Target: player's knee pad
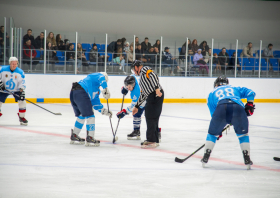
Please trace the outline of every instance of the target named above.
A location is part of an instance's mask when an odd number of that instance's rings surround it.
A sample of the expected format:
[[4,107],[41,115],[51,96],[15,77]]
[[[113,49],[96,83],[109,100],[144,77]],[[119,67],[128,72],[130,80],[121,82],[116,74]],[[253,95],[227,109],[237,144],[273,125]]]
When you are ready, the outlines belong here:
[[216,143],[216,141],[218,137],[218,135],[216,135],[216,136],[211,134],[207,134],[207,136],[206,141],[207,141],[211,142]]
[[236,134],[239,140],[240,144],[245,143],[250,143],[249,138],[249,137],[248,133],[244,134]]

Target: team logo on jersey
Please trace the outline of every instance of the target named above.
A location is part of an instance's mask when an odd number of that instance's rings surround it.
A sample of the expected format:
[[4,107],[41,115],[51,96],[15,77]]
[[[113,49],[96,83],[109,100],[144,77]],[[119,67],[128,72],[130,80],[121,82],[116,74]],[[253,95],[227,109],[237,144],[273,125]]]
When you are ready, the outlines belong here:
[[15,87],[15,82],[14,84],[13,79],[10,79],[10,80],[6,82],[6,89],[13,90]]
[[17,79],[17,75],[16,74],[15,79]]
[[6,74],[5,77],[8,78],[8,74]]

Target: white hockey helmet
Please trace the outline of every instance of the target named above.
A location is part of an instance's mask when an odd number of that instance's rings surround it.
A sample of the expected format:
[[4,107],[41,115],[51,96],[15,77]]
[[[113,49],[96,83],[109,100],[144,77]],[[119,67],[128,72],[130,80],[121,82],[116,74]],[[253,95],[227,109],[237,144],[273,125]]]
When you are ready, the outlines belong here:
[[12,61],[17,61],[18,64],[18,58],[14,57],[10,57],[9,59],[9,63],[10,65]]
[[108,76],[106,72],[99,72],[105,76],[105,79],[108,84]]

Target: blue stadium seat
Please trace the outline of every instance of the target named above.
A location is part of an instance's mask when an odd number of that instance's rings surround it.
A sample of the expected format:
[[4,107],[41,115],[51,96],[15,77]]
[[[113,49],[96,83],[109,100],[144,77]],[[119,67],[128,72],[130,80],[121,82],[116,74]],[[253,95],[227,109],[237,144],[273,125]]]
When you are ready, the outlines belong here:
[[279,60],[277,59],[271,59],[269,60],[271,65],[272,65],[273,71],[279,71]]
[[237,50],[230,49],[228,51],[229,57],[233,56],[231,55]]
[[[260,52],[259,54],[260,50],[257,50],[258,57],[259,55],[260,57]],[[263,53],[263,50],[261,50],[261,53]]]
[[82,43],[81,46],[82,44],[82,49],[85,49],[88,53],[91,49],[91,45],[88,43]]
[[59,62],[54,65],[64,65],[65,59],[65,57],[63,56],[57,56],[59,61]]
[[86,61],[87,60],[89,60],[89,52],[85,52]]
[[113,54],[111,53],[107,53],[108,57],[109,55],[108,61],[112,61],[113,57]]
[[[102,52],[105,52],[105,44],[101,44],[100,46],[100,50],[98,51]],[[107,46],[108,46],[108,45],[107,44]]]
[[179,54],[181,53],[181,47],[178,48]]
[[59,51],[55,51],[58,53],[55,55],[60,56],[64,56],[64,52]]
[[217,53],[217,56],[219,54],[221,50],[219,49],[213,49],[213,54],[216,53]]
[[249,71],[253,70],[255,63],[254,59],[255,60],[256,59],[252,58],[248,59],[249,58],[243,58],[244,68],[245,71]]
[[274,57],[280,58],[280,50],[275,50],[273,53]]
[[37,50],[36,51],[37,53],[35,58],[40,58],[41,54],[41,51]]
[[239,58],[241,54],[243,50],[244,49],[238,49],[238,56]]

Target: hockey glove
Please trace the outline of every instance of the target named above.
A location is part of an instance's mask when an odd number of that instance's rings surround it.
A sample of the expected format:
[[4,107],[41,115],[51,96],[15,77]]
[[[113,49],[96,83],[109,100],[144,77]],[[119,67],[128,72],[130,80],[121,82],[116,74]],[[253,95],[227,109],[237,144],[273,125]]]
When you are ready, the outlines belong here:
[[245,107],[245,111],[247,115],[248,116],[249,116],[253,115],[255,107],[255,105],[251,102],[247,102],[249,103],[246,103]]
[[217,140],[219,140],[222,136],[222,134],[218,136]]
[[121,92],[124,96],[125,95],[128,93],[128,90],[124,87],[122,87]]
[[0,79],[0,90],[3,91],[5,90],[5,88],[4,84]]
[[24,91],[20,92],[19,99],[19,100],[23,101],[25,98],[25,92]]
[[102,108],[101,110],[101,114],[103,115],[110,116],[108,117],[112,118],[112,112],[107,110],[108,109]]
[[124,109],[123,110],[117,113],[117,117],[120,118],[122,118],[126,115],[128,115],[127,111]]
[[108,88],[106,88],[102,90],[102,92],[104,99],[108,100],[110,97],[110,93]]

